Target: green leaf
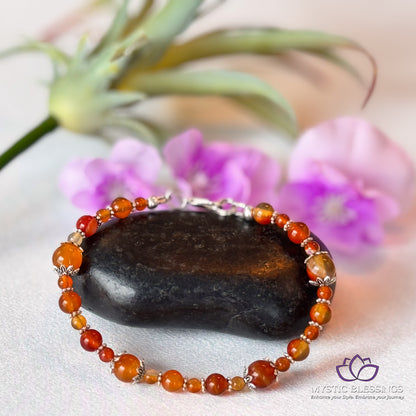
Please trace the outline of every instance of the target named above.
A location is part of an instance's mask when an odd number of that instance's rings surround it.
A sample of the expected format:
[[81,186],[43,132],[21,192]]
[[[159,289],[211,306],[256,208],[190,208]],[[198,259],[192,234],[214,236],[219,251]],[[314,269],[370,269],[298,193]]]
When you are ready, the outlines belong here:
[[268,104],[276,110],[276,123],[283,126],[282,118],[286,120],[285,131],[296,132],[296,124],[294,112],[290,105],[282,95],[271,86],[263,81],[254,76],[247,74],[238,72],[222,70],[210,70],[208,71],[191,72],[175,71],[158,71],[154,73],[142,73],[138,72],[135,76],[131,75],[123,80],[119,87],[121,90],[131,90],[141,91],[151,96],[174,94],[179,95],[217,95],[246,99],[242,101],[248,101],[253,98]]

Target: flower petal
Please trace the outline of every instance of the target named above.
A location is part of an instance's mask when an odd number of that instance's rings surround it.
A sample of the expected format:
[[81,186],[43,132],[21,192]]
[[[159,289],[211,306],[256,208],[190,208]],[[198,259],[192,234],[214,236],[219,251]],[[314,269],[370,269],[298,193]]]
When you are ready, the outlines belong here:
[[348,365],[340,365],[335,367],[338,375],[342,380],[347,382],[356,380],[356,378],[352,373],[351,375],[350,369]]
[[359,354],[356,354],[351,360],[349,364],[349,368],[352,375],[354,375],[357,379],[360,370],[365,364]]
[[357,374],[357,379],[361,381],[370,381],[374,379],[377,375],[378,374],[379,366],[372,364],[367,364],[362,367],[359,371],[358,376]]

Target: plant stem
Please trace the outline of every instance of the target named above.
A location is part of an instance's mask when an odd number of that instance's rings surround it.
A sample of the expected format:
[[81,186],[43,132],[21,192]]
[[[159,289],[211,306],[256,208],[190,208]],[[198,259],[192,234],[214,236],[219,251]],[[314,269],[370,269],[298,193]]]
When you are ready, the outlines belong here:
[[49,116],[37,126],[25,135],[20,139],[0,156],[0,170],[21,153],[45,135],[49,133],[58,127],[58,122],[53,116]]

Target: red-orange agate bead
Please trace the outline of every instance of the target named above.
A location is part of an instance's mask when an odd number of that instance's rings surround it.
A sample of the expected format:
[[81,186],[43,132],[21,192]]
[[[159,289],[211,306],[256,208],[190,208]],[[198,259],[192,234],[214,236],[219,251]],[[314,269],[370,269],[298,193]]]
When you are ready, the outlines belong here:
[[125,198],[119,197],[114,200],[111,205],[115,217],[121,219],[128,217],[131,212],[133,208],[132,204],[129,200]]
[[253,219],[258,223],[263,225],[270,224],[272,216],[273,216],[274,209],[273,208],[270,204],[266,203],[259,203],[254,209],[253,207],[252,213]]
[[93,352],[94,351],[98,350],[98,349],[102,344],[102,337],[100,333],[96,330],[92,329],[87,330],[81,334],[80,342],[82,347],[87,351]]
[[283,228],[290,219],[288,215],[284,214],[278,214],[275,221],[276,225],[280,228]]
[[317,293],[318,298],[329,300],[331,299],[333,293],[332,289],[328,286],[322,286],[318,288]]
[[206,378],[205,383],[205,387],[206,391],[213,395],[217,395],[221,394],[228,389],[228,382],[226,378],[222,375],[217,373],[213,373]]
[[202,388],[202,384],[200,380],[196,378],[192,378],[188,380],[187,386],[187,390],[192,393],[196,393],[200,392]]
[[173,392],[178,390],[182,388],[183,387],[184,379],[182,375],[178,371],[174,370],[169,370],[163,374],[162,377],[161,383],[164,389],[170,392]]
[[321,325],[323,325],[329,322],[332,314],[329,305],[324,303],[317,303],[311,308],[310,312],[310,316],[313,321]]
[[68,275],[63,275],[58,278],[58,285],[60,289],[67,289],[72,287],[73,283],[73,279]]
[[304,331],[304,335],[310,340],[314,340],[317,339],[320,333],[320,331],[318,327],[314,325],[310,325],[306,327]]
[[85,215],[81,217],[80,217],[77,222],[76,224],[76,228],[84,233],[86,237],[89,237],[93,235],[97,231],[98,227],[98,222],[96,218],[89,215]]
[[320,244],[315,241],[309,241],[305,244],[304,249],[306,254],[310,256],[311,255],[315,254],[316,252],[320,251]]
[[107,209],[101,209],[96,212],[96,216],[100,222],[101,221],[103,223],[107,222],[111,217],[111,212],[110,210],[106,208]]
[[295,339],[291,341],[290,341],[287,347],[287,353],[292,357],[294,361],[301,361],[305,359],[306,359],[309,354],[309,344],[305,341],[301,339]]
[[264,360],[259,360],[252,363],[248,368],[247,374],[252,377],[251,383],[258,388],[264,388],[268,386],[273,383],[276,379],[275,371],[275,367],[268,361]]
[[114,364],[113,373],[120,381],[130,383],[128,382],[132,382],[134,377],[138,375],[138,370],[140,366],[140,360],[132,354],[122,354],[117,359]]
[[135,207],[137,211],[141,211],[147,208],[148,204],[147,200],[145,198],[139,197],[134,200]]
[[57,248],[53,254],[52,261],[55,266],[59,268],[61,266],[67,267],[72,266],[75,270],[80,268],[82,261],[82,252],[80,248],[69,242],[64,242],[66,243],[61,243],[61,246]]
[[284,372],[288,370],[289,370],[290,366],[291,363],[290,363],[289,359],[283,356],[284,357],[280,357],[276,360],[275,365],[276,367],[279,372]]
[[310,236],[310,231],[307,225],[301,222],[294,222],[289,225],[287,230],[288,236],[288,237],[292,242],[296,244],[300,244],[306,239]]
[[108,347],[104,347],[99,353],[99,357],[101,361],[105,362],[109,362],[113,359],[115,355],[113,349],[112,349]]
[[81,297],[75,292],[73,291],[63,292],[59,299],[59,306],[61,310],[65,313],[72,313],[78,310],[81,306]]

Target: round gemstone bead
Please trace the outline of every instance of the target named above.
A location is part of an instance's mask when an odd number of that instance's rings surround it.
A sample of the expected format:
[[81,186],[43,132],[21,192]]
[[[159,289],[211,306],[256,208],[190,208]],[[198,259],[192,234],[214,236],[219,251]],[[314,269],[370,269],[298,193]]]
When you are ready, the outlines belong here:
[[104,347],[99,353],[99,357],[101,361],[105,362],[109,362],[112,360],[113,360],[115,354],[114,353],[113,349],[112,349],[108,347]]
[[287,353],[292,357],[294,361],[301,361],[305,359],[306,359],[309,354],[309,344],[305,341],[301,339],[295,339],[291,341],[290,341],[287,347]]
[[288,232],[288,237],[292,242],[296,244],[300,244],[306,239],[310,236],[310,231],[307,225],[301,222],[292,222],[288,227],[287,234]]
[[310,312],[310,316],[313,321],[321,325],[323,325],[329,322],[332,314],[329,305],[324,303],[317,303],[311,308]]
[[61,310],[65,313],[72,313],[78,310],[81,306],[81,298],[76,292],[72,291],[67,291],[69,292],[62,293],[62,294],[59,299],[59,306]]
[[307,273],[310,279],[314,281],[318,278],[325,279],[326,276],[331,278],[335,277],[336,272],[334,263],[330,256],[326,253],[318,253],[309,258],[306,264]]
[[138,370],[141,365],[140,360],[132,354],[122,354],[114,363],[113,373],[120,381],[130,383],[128,382],[132,382],[134,377],[138,375]]
[[173,392],[178,390],[182,388],[183,387],[184,379],[182,375],[178,371],[174,370],[169,370],[163,374],[161,382],[164,389],[170,392]]
[[279,228],[283,228],[290,219],[288,215],[284,214],[279,214],[276,218],[275,222],[276,224]]
[[131,212],[133,207],[131,202],[128,199],[120,197],[114,200],[111,205],[115,217],[121,219],[128,217]]
[[110,210],[106,208],[107,209],[101,209],[96,212],[96,216],[98,220],[102,223],[104,223],[108,221],[111,217],[111,212]]
[[279,372],[284,372],[288,370],[289,370],[290,366],[291,363],[290,363],[289,359],[283,356],[284,357],[280,357],[276,360],[275,365],[276,367]]
[[96,351],[102,344],[102,337],[100,333],[96,330],[92,329],[89,329],[84,332],[81,335],[80,341],[81,345],[86,351],[91,351],[89,352]]
[[84,329],[82,328],[86,327],[87,321],[85,317],[83,315],[79,314],[74,316],[73,316],[71,320],[71,325],[74,329],[79,330]]
[[76,246],[80,246],[82,243],[84,238],[80,231],[75,231],[69,235],[67,240],[72,243],[76,245]]
[[231,389],[234,391],[239,391],[243,390],[245,386],[245,382],[243,378],[239,376],[236,376],[231,379]]
[[57,248],[53,254],[52,261],[55,266],[59,268],[61,265],[67,268],[72,265],[74,269],[79,269],[82,263],[82,252],[80,248],[73,244],[68,242],[66,242],[61,244],[61,246]]
[[248,368],[248,375],[252,377],[251,383],[255,385],[258,388],[263,388],[268,386],[273,383],[276,379],[275,371],[275,367],[268,361],[264,360],[259,360],[252,363]]
[[320,333],[320,331],[318,327],[314,325],[310,325],[306,327],[304,331],[304,335],[310,340],[314,340],[317,339]]
[[305,245],[304,247],[305,253],[309,256],[314,254],[319,251],[320,251],[320,244],[315,241],[308,241]]
[[318,288],[317,293],[318,298],[329,300],[331,299],[333,293],[332,289],[328,286],[322,286]]
[[213,373],[207,377],[205,383],[205,387],[206,391],[213,395],[217,395],[221,394],[228,389],[228,382],[226,378],[222,375],[217,373]]
[[135,207],[137,211],[141,211],[147,208],[148,204],[148,203],[147,199],[140,197],[139,197],[134,200]]
[[60,289],[67,289],[72,287],[73,283],[73,279],[68,275],[63,275],[58,278],[58,285]]
[[263,225],[270,224],[274,211],[273,207],[270,204],[266,203],[259,203],[254,209],[253,207],[252,213],[253,219],[258,223]]
[[89,215],[84,215],[77,220],[76,226],[78,230],[82,231],[85,235],[87,237],[94,235],[98,228],[98,223],[96,218]]
[[200,380],[196,378],[192,378],[188,380],[187,386],[187,390],[192,393],[196,393],[200,392],[202,388],[202,384]]
[[158,375],[159,375],[157,371],[153,369],[150,369],[146,370],[142,380],[143,380],[144,383],[149,384],[155,384],[158,380]]

